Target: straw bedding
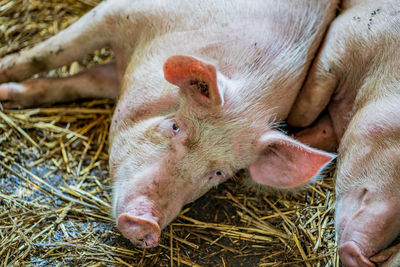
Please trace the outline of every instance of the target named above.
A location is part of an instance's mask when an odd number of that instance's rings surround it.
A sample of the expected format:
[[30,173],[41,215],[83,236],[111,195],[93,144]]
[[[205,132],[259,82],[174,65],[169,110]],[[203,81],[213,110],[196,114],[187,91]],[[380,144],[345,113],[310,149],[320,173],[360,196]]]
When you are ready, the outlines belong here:
[[[294,194],[278,193],[270,194],[248,189],[241,180],[248,174],[241,172],[232,180],[216,188],[194,203],[187,205],[175,221],[163,231],[161,245],[153,249],[137,249],[120,235],[110,214],[112,184],[108,174],[108,131],[114,104],[110,99],[89,101],[21,110],[4,110],[0,112],[0,266],[338,266],[333,217],[335,200],[332,178],[327,178]],[[49,1],[27,0],[0,0],[0,57],[33,45],[64,29],[97,4],[99,0],[53,0]],[[73,74],[86,67],[109,60],[113,55],[107,48],[93,53],[83,60],[42,75],[63,76]]]

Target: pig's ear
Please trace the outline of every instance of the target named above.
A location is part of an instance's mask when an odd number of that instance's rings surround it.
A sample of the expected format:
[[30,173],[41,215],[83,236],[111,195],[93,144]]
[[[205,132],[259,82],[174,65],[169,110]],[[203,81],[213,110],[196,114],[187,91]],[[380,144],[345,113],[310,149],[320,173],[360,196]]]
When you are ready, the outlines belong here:
[[223,99],[222,94],[218,88],[217,83],[217,77],[216,68],[212,65],[190,56],[176,55],[168,58],[164,64],[163,70],[165,79],[169,82],[181,88],[183,95],[191,97],[200,104],[208,106],[219,106],[223,104]]
[[257,142],[255,149],[259,156],[257,160],[249,166],[249,171],[252,178],[257,183],[279,188],[293,188],[304,184],[320,173],[335,157],[336,155],[311,148],[275,130],[271,130],[261,136]]

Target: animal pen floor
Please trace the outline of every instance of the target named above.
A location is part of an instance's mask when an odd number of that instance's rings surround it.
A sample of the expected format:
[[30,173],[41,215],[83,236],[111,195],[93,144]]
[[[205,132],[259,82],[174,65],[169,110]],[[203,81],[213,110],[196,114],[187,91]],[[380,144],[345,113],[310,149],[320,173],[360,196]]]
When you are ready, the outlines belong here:
[[[0,112],[0,266],[327,266],[339,266],[334,235],[334,188],[332,179],[328,178],[294,194],[284,193],[259,193],[246,187],[242,181],[247,174],[243,171],[234,179],[216,188],[192,204],[186,205],[180,215],[162,233],[162,245],[153,249],[137,249],[120,235],[110,214],[112,186],[108,173],[108,129],[115,102],[107,100],[91,101],[21,110],[4,110]],[[0,0],[0,57],[38,43],[68,26],[100,1],[94,0],[53,0],[49,1],[29,0]],[[94,52],[84,60],[42,75],[63,76],[75,73],[85,67],[109,60],[113,55],[106,49]]]

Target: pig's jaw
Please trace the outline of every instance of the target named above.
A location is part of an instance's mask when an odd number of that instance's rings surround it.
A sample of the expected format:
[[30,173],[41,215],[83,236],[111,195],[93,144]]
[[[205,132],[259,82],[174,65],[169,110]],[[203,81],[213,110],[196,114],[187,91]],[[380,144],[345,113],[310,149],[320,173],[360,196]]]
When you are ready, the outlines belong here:
[[339,197],[336,208],[336,224],[339,243],[338,247],[340,259],[345,267],[371,267],[376,265],[368,259],[388,245],[397,237],[400,231],[400,219],[396,215],[397,211],[400,207],[400,196],[384,196],[380,193],[372,189],[360,186],[360,187],[350,190],[343,195]]

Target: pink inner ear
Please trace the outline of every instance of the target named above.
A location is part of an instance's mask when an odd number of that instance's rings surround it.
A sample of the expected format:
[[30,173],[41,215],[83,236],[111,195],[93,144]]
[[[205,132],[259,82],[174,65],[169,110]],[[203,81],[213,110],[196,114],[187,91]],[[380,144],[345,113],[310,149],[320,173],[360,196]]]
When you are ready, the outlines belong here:
[[335,155],[311,148],[299,142],[276,131],[270,131],[260,138],[257,150],[260,154],[258,159],[248,167],[253,180],[258,183],[278,188],[293,188],[304,184],[309,181],[319,173],[333,159]]
[[164,64],[163,69],[165,79],[169,82],[180,87],[181,89],[185,90],[189,89],[194,91],[192,94],[198,101],[202,103],[204,102],[219,105],[222,103],[217,84],[217,76],[215,67],[212,65],[201,61],[193,57],[181,55],[176,55],[168,58]]

